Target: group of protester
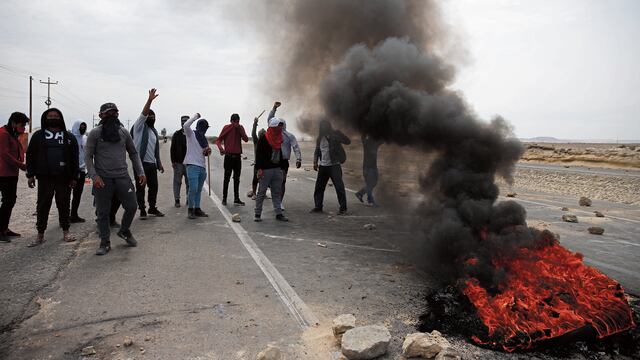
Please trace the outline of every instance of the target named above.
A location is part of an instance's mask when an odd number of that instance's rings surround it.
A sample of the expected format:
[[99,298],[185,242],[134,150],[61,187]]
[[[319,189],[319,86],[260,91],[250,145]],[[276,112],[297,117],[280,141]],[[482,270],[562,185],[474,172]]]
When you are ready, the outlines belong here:
[[[19,112],[12,113],[7,124],[0,129],[0,191],[2,198],[0,209],[0,242],[10,242],[12,237],[21,236],[8,228],[12,210],[15,204],[19,171],[25,171],[30,189],[37,186],[37,235],[30,247],[41,245],[45,240],[45,232],[53,199],[55,200],[64,242],[76,241],[69,231],[71,223],[86,222],[77,214],[86,178],[91,178],[100,245],[95,254],[104,255],[110,251],[111,227],[119,228],[117,235],[134,248],[137,242],[130,229],[138,209],[142,220],[149,216],[164,217],[163,213],[157,208],[158,172],[165,172],[160,155],[160,137],[155,127],[155,113],[150,107],[158,95],[156,89],[150,89],[142,113],[128,131],[119,120],[119,111],[115,103],[105,103],[100,108],[98,125],[87,134],[87,124],[81,121],[74,122],[71,132],[67,131],[62,112],[55,108],[48,109],[41,116],[41,129],[33,134],[25,152],[18,139],[24,132],[30,118]],[[255,117],[251,134],[254,145],[254,173],[251,190],[248,194],[255,202],[254,221],[261,222],[264,201],[269,188],[276,220],[287,221],[282,204],[291,155],[295,155],[296,169],[302,166],[302,155],[296,137],[286,130],[286,120],[274,116],[281,103],[276,101],[267,118],[268,129],[257,131],[259,119]],[[213,152],[205,135],[210,124],[197,112],[194,116],[181,116],[181,128],[173,134],[170,151],[173,174],[173,190],[176,207],[181,207],[181,187],[184,180],[187,195],[188,219],[209,216],[201,208],[201,194],[207,175],[207,158]],[[347,158],[342,144],[350,144],[350,139],[325,120],[320,123],[312,167],[318,172],[314,193],[314,206],[311,213],[323,212],[324,192],[329,179],[333,182],[339,202],[339,215],[346,215],[347,203],[341,165]],[[224,126],[215,143],[224,159],[223,195],[222,204],[227,205],[229,182],[233,176],[234,206],[245,206],[240,197],[240,179],[242,164],[242,143],[249,140],[238,114],[232,114],[228,125]],[[364,157],[363,169],[366,185],[355,196],[362,202],[365,193],[369,204],[375,205],[372,191],[377,182],[377,150],[381,142],[363,136]],[[135,185],[130,177],[126,158],[128,153],[135,176]],[[116,223],[115,216],[121,206],[124,210],[120,224]]]

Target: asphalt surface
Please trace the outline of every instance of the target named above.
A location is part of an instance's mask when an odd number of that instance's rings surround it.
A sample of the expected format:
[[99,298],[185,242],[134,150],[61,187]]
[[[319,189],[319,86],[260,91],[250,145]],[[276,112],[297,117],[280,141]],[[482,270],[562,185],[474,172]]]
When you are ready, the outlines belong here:
[[[390,329],[393,338],[387,359],[397,359],[405,334],[413,332],[423,308],[423,297],[436,283],[410,261],[417,257],[406,254],[418,240],[410,230],[411,217],[385,208],[371,208],[358,203],[352,192],[361,185],[359,179],[347,179],[349,215],[337,216],[337,200],[332,186],[325,193],[325,214],[310,214],[315,174],[306,162],[302,169],[290,169],[284,206],[290,223],[276,222],[270,200],[266,200],[261,224],[253,222],[253,202],[245,196],[251,180],[251,147],[245,147],[250,159],[244,160],[240,192],[247,206],[221,206],[222,157],[212,156],[212,194],[203,193],[202,208],[211,215],[208,219],[187,220],[183,194],[183,208],[173,208],[172,170],[160,175],[159,208],[167,214],[164,218],[135,219],[132,230],[140,245],[130,249],[112,233],[113,250],[104,258],[93,255],[98,245],[89,190],[83,198],[82,213],[89,221],[72,227],[80,241],[69,244],[54,239],[61,237],[54,210],[50,219],[51,240],[41,247],[29,250],[25,245],[36,235],[33,229],[21,239],[2,247],[0,269],[7,275],[0,280],[2,312],[0,342],[0,359],[79,359],[82,348],[92,345],[97,353],[94,359],[252,359],[268,344],[278,345],[288,359],[328,359],[336,348],[330,333],[331,320],[340,313],[354,313],[359,325],[382,323]],[[560,235],[562,244],[584,254],[587,262],[616,279],[631,293],[640,294],[639,264],[640,241],[635,233],[640,223],[639,207],[595,201],[591,208],[578,207],[577,198],[519,192],[515,199],[527,208],[531,225],[546,227]],[[465,339],[451,339],[457,347],[478,358],[518,358],[514,355],[497,353],[471,346]],[[560,219],[564,205],[580,218],[577,224],[563,223]],[[592,223],[605,227],[605,234],[599,237],[585,232]],[[128,348],[123,345],[124,336],[132,337],[134,344]],[[229,221],[233,212],[241,215],[240,224]],[[604,212],[605,218],[593,217],[593,210]],[[168,144],[162,146],[163,155],[168,162]],[[364,230],[364,224],[376,224],[376,230]]]

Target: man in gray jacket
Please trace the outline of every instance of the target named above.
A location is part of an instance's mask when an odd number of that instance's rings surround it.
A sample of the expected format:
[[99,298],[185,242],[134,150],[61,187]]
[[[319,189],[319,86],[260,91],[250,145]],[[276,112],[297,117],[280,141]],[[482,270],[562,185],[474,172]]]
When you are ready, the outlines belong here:
[[[95,198],[100,241],[100,246],[95,255],[106,255],[110,249],[110,231],[109,216],[112,198],[114,193],[120,201],[124,210],[120,229],[117,235],[125,240],[129,246],[135,247],[137,243],[131,232],[130,227],[136,212],[137,205],[135,189],[128,172],[126,160],[126,153],[128,153],[137,177],[137,183],[143,185],[147,182],[140,158],[130,135],[122,125],[118,118],[119,113],[116,105],[112,103],[105,103],[100,108],[101,123],[89,133],[85,150],[85,162],[88,176],[93,180],[93,191]],[[149,96],[156,96],[155,91],[149,92]]]

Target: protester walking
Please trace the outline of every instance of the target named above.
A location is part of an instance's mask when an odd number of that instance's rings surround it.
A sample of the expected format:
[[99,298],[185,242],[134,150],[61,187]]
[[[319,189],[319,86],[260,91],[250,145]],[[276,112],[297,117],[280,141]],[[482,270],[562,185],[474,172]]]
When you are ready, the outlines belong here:
[[17,187],[20,170],[26,170],[26,165],[24,162],[24,151],[18,139],[19,136],[25,132],[25,128],[30,119],[23,113],[19,112],[14,112],[10,116],[6,125],[0,128],[0,193],[2,197],[2,202],[0,206],[0,242],[8,243],[11,242],[11,237],[20,237],[21,235],[9,229],[9,225],[13,209],[17,199]]
[[244,128],[240,123],[240,118],[238,114],[232,114],[230,120],[231,123],[224,126],[215,143],[224,159],[223,197],[222,202],[223,205],[227,205],[228,185],[233,172],[234,188],[234,205],[244,206],[246,204],[241,201],[239,194],[239,188],[242,163],[242,146],[241,141],[248,142],[248,138]]
[[283,180],[283,173],[282,169],[283,163],[282,151],[283,135],[283,128],[284,124],[279,118],[272,118],[269,122],[269,126],[265,134],[261,136],[258,141],[256,156],[256,164],[257,176],[259,180],[259,186],[255,206],[254,221],[258,222],[262,221],[261,215],[267,188],[271,188],[271,197],[276,219],[280,221],[288,221],[289,219],[283,215],[280,202],[281,198],[280,194]]
[[[193,219],[200,217],[208,217],[208,214],[204,213],[200,207],[201,195],[202,189],[207,176],[206,163],[205,157],[211,155],[211,149],[205,135],[209,125],[205,119],[200,119],[200,114],[196,113],[183,125],[184,133],[186,139],[187,151],[184,160],[189,181],[188,212],[188,218]],[[195,132],[191,129],[191,125],[198,119]]]
[[67,131],[62,112],[54,107],[43,112],[41,119],[42,128],[33,134],[29,143],[26,157],[28,184],[29,188],[35,188],[37,178],[37,219],[36,226],[38,234],[35,240],[29,244],[29,247],[38,246],[45,241],[44,234],[47,226],[50,209],[54,198],[58,212],[60,226],[63,231],[63,240],[67,242],[76,241],[69,231],[70,199],[72,189],[76,184],[79,172],[78,144],[74,135]]
[[323,211],[323,202],[325,189],[329,179],[331,179],[335,189],[339,204],[339,208],[338,215],[345,215],[347,211],[347,204],[345,187],[342,178],[342,171],[341,164],[346,161],[346,154],[342,145],[349,145],[351,142],[348,137],[338,130],[333,129],[329,121],[324,120],[319,123],[319,134],[317,138],[313,164],[314,170],[318,172],[315,185],[314,196],[315,207],[310,211],[313,213],[319,213]]
[[363,197],[365,193],[367,196],[367,204],[371,206],[377,207],[378,205],[373,196],[373,190],[377,184],[379,175],[378,170],[377,163],[378,149],[383,142],[379,140],[375,140],[370,136],[362,135],[361,139],[363,146],[363,177],[365,181],[364,187],[354,194],[360,202],[363,202]]
[[[126,241],[129,246],[133,247],[137,246],[137,242],[130,230],[131,225],[136,213],[137,204],[134,186],[129,175],[126,159],[126,154],[128,153],[139,185],[143,185],[147,182],[141,160],[131,136],[122,125],[118,118],[119,112],[117,106],[113,103],[106,103],[101,106],[99,115],[102,120],[100,124],[89,133],[85,150],[85,161],[88,175],[93,181],[93,192],[95,197],[100,245],[95,255],[106,255],[110,250],[110,223],[109,218],[112,206],[112,198],[115,194],[119,199],[124,210],[119,231],[117,235]],[[151,89],[149,93],[149,98],[156,98],[155,89]]]
[[72,197],[70,217],[69,219],[71,223],[82,223],[86,221],[78,215],[78,210],[84,187],[86,175],[85,154],[84,149],[86,145],[86,136],[87,124],[84,122],[79,120],[73,123],[71,134],[75,137],[78,147],[78,156],[79,170],[75,185],[72,192]]
[[[131,132],[137,151],[142,161],[145,176],[147,180],[146,185],[142,184],[136,183],[136,189],[137,201],[140,212],[140,218],[143,220],[147,218],[147,214],[159,217],[164,217],[163,213],[159,211],[156,205],[158,190],[158,178],[157,171],[163,173],[164,169],[161,161],[160,154],[159,136],[155,126],[156,117],[154,111],[150,108],[153,101],[158,95],[155,89],[151,89],[147,101],[144,106],[142,112],[132,127]],[[147,199],[149,206],[149,212],[146,211],[145,196],[145,191],[148,186],[148,195]]]
[[[283,140],[281,148],[283,161],[282,160],[283,179],[281,191],[281,209],[284,210],[284,206],[282,204],[286,188],[286,181],[288,173],[290,156],[291,157],[292,149],[296,157],[296,168],[300,168],[302,163],[302,157],[300,148],[295,135],[294,135],[286,130],[286,122],[283,118],[278,118],[283,124],[282,135],[283,133]],[[275,102],[268,118],[269,121],[274,118],[278,107],[281,106],[281,102]]]
[[173,190],[175,203],[175,207],[179,208],[181,206],[180,199],[180,192],[183,178],[185,184],[187,201],[188,201],[189,187],[189,183],[184,162],[187,150],[187,146],[186,139],[183,127],[185,123],[189,120],[189,116],[182,116],[180,129],[174,132],[171,138],[170,154],[173,171]]

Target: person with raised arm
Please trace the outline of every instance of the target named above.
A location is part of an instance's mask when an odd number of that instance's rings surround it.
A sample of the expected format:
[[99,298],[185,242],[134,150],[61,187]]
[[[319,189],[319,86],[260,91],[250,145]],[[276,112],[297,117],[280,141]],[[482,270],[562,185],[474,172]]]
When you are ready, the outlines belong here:
[[[207,176],[206,163],[206,156],[211,155],[211,149],[205,135],[209,125],[206,119],[201,119],[199,113],[195,113],[183,126],[184,134],[186,138],[187,150],[184,160],[186,168],[189,184],[188,207],[188,218],[193,219],[200,217],[208,217],[208,214],[202,211],[200,205],[202,189]],[[190,126],[198,119],[195,132]]]

